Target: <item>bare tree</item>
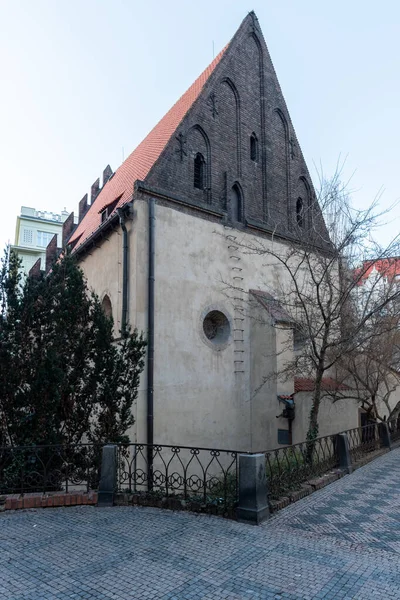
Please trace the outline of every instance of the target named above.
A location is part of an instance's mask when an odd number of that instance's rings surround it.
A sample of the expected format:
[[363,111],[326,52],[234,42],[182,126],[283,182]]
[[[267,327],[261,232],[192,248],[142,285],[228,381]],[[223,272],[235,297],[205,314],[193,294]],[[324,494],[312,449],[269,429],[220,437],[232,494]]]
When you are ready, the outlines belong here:
[[320,177],[320,190],[296,216],[284,241],[273,232],[269,239],[252,238],[251,243],[244,237],[236,243],[242,252],[262,255],[265,259],[265,268],[279,270],[278,283],[270,291],[297,324],[297,332],[303,340],[302,348],[294,353],[293,358],[282,367],[279,375],[290,377],[301,374],[314,379],[314,387],[307,439],[312,440],[318,436],[318,418],[324,376],[333,374],[349,357],[353,358],[371,344],[378,333],[374,325],[376,315],[383,314],[388,307],[398,305],[400,290],[398,286],[383,286],[384,274],[379,272],[372,283],[361,295],[359,291],[372,261],[382,260],[399,255],[400,244],[397,237],[383,246],[373,236],[389,211],[379,212],[377,197],[368,208],[358,210],[352,207],[346,185],[341,184],[339,168],[331,181]]
[[365,277],[365,282],[360,282],[360,290],[358,302],[365,303],[365,293],[370,304],[378,301],[381,305],[385,296],[391,297],[391,302],[383,309],[374,313],[362,330],[359,341],[354,350],[339,358],[336,367],[336,377],[338,384],[335,389],[327,392],[333,401],[344,398],[354,398],[358,400],[362,409],[366,412],[368,420],[377,421],[397,419],[400,414],[400,400],[396,400],[395,393],[400,384],[400,308],[398,298],[394,297],[399,285],[394,276],[400,259],[395,258],[372,265],[372,268],[376,275],[378,268],[381,273],[378,289],[370,296],[371,283],[369,286],[370,277]]

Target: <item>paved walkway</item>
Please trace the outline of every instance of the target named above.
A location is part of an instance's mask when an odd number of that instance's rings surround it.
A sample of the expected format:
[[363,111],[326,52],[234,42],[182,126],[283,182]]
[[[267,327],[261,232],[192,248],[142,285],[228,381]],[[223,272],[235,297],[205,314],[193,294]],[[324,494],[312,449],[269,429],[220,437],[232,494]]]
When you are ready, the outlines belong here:
[[289,599],[400,599],[400,449],[378,459],[365,467],[289,507],[261,527],[248,526],[214,517],[136,507],[102,509],[83,507],[21,511],[0,514],[0,600],[84,599],[91,600],[148,600]]

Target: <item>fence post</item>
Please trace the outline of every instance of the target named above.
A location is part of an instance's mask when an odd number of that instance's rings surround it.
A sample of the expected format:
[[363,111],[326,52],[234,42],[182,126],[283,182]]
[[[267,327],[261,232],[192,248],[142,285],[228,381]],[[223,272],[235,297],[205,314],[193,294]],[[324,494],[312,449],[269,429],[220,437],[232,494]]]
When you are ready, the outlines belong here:
[[339,465],[340,469],[344,471],[349,474],[353,472],[352,460],[351,457],[348,437],[346,433],[340,433],[336,435],[336,448]]
[[379,433],[381,446],[389,448],[390,451],[391,449],[391,440],[389,428],[387,422],[383,422],[379,423]]
[[112,444],[108,444],[102,447],[102,460],[98,496],[98,506],[113,506],[114,494],[117,483],[117,445]]
[[268,494],[266,477],[265,460],[264,454],[254,454],[248,455],[241,454],[239,457],[239,500],[237,512],[238,520],[243,522],[247,522],[253,524],[259,524],[269,518]]

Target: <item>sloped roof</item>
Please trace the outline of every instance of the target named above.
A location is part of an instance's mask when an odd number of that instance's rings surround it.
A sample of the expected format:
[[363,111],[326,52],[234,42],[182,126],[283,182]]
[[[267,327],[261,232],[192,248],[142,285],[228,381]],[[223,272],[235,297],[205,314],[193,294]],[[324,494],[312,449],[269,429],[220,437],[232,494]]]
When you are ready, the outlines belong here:
[[251,289],[250,292],[267,311],[276,323],[295,324],[295,322],[289,314],[282,306],[279,301],[270,294],[264,291]]
[[393,281],[396,277],[400,275],[400,257],[391,257],[389,258],[366,261],[364,261],[363,266],[359,269],[355,269],[355,277],[359,278],[358,285],[361,285],[366,282],[375,269],[377,273],[391,281]]
[[[334,379],[329,377],[322,378],[321,386],[322,390],[326,391],[341,390],[349,390],[352,389],[345,384],[341,383]],[[305,391],[314,391],[315,387],[315,380],[310,378],[298,378],[298,377],[294,379],[294,385],[295,393]]]
[[130,200],[133,192],[134,182],[138,180],[144,180],[164,149],[173,134],[189,110],[200,94],[205,84],[225,53],[229,43],[218,55],[189,88],[115,172],[114,176],[105,184],[96,200],[80,223],[70,239],[70,243],[77,242],[75,249],[79,247],[101,224],[101,218],[100,214],[104,208],[119,198],[113,212]]

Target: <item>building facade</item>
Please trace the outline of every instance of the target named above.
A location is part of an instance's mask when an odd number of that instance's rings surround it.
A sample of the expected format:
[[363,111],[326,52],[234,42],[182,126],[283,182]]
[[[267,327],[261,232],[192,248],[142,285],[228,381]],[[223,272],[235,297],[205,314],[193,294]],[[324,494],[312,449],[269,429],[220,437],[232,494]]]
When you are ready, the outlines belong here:
[[30,207],[22,206],[20,215],[17,216],[15,236],[15,241],[12,248],[22,260],[22,269],[27,274],[40,257],[43,265],[45,264],[46,248],[54,235],[57,235],[57,246],[62,247],[62,231],[63,223],[67,218],[69,213],[65,210],[58,214],[47,211],[41,211]]
[[[290,423],[281,398],[296,398],[296,381],[273,377],[282,362],[293,356],[295,323],[275,307],[274,292],[286,275],[277,262],[266,266],[263,254],[243,252],[240,248],[274,244],[285,248],[286,241],[295,238],[298,227],[326,232],[324,220],[315,200],[312,183],[256,15],[250,12],[230,42],[114,174],[106,167],[102,188],[98,179],[92,186],[90,206],[86,194],[79,204],[79,224],[74,230],[72,214],[64,225],[64,234],[88,280],[114,318],[116,338],[127,323],[148,333],[148,360],[135,410],[135,425],[130,434],[135,441],[229,448],[255,451],[304,440],[309,409],[307,390],[301,389],[302,402],[295,402],[295,419]],[[330,434],[358,425],[358,409],[354,401],[332,406],[326,400],[321,413],[327,425],[321,429]],[[57,247],[48,248],[49,260]]]

